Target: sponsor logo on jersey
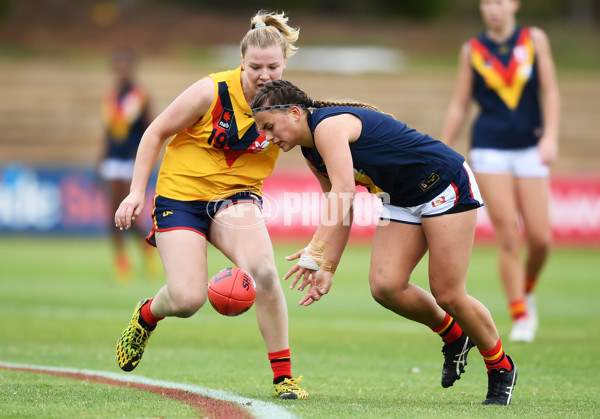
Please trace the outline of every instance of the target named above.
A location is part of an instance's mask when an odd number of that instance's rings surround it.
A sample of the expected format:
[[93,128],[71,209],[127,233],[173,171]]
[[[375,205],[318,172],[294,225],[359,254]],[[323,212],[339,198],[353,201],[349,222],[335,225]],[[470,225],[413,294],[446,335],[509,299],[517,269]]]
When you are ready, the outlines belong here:
[[267,148],[269,144],[270,143],[266,140],[260,141],[260,137],[259,140],[255,141],[253,147],[250,148],[258,151],[256,152],[261,151]]
[[232,109],[224,108],[223,107],[223,112],[221,116],[217,125],[222,128],[228,131],[231,126],[232,119],[234,113]]

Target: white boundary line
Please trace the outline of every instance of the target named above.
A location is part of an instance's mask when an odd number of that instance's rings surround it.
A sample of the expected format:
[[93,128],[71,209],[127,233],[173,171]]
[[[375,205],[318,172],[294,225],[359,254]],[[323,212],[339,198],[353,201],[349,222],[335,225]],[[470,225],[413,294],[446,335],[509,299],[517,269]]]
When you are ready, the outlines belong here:
[[246,398],[226,391],[210,389],[205,387],[161,380],[157,380],[145,377],[120,373],[82,369],[55,367],[39,365],[11,363],[0,361],[0,367],[15,368],[53,372],[83,374],[83,375],[106,378],[125,383],[135,383],[162,387],[172,389],[182,390],[209,398],[238,404],[257,418],[272,418],[291,419],[295,417],[284,408],[275,404],[255,399]]

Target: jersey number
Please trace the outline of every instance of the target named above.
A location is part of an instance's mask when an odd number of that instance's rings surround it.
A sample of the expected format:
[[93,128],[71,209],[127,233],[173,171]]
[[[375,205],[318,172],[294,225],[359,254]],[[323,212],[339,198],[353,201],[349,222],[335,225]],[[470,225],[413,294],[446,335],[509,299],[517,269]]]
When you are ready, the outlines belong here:
[[[229,137],[225,131],[219,130],[216,128],[214,128],[208,140],[208,144],[211,145],[216,148],[220,149],[224,148],[227,144],[229,139]],[[214,145],[213,143],[214,140]]]

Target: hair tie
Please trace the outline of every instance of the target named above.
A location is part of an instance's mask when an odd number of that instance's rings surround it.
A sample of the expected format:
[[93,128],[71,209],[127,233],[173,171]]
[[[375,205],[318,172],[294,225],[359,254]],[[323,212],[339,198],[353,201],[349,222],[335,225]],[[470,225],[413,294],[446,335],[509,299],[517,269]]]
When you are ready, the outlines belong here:
[[252,108],[252,113],[253,115],[259,112],[275,110],[281,110],[288,109],[294,106],[295,106],[301,109],[306,109],[306,106],[301,104],[285,104],[281,105],[272,105],[260,107]]
[[254,25],[254,29],[262,27],[266,27],[267,26],[266,23],[262,22],[259,22]]
[[309,107],[315,108],[315,100],[313,100],[315,99],[311,100],[311,106]]

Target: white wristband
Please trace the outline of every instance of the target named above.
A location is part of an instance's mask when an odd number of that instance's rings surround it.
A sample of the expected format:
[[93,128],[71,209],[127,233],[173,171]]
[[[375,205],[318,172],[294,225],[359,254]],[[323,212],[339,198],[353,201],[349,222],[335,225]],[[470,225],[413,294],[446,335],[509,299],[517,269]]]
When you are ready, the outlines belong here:
[[310,256],[305,253],[300,256],[300,261],[299,259],[298,265],[303,268],[312,270],[316,271],[320,270],[320,267],[316,261]]

